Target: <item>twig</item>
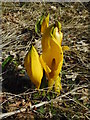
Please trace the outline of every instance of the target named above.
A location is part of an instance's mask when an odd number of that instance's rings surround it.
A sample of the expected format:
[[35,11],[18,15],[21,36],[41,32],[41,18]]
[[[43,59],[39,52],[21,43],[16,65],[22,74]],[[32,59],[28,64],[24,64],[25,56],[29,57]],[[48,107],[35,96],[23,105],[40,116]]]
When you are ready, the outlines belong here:
[[74,102],[87,110],[88,110],[88,108],[82,104],[78,101],[77,101],[74,99],[69,98],[69,100],[72,100]]
[[[21,109],[16,111],[5,113],[4,113],[0,115],[0,119],[6,118],[13,115],[21,112],[25,112],[26,110],[26,108],[21,108]],[[30,108],[32,111],[33,108],[37,108],[46,104],[48,104],[47,100],[46,102],[43,102],[36,105],[31,106]]]
[[59,99],[68,95],[73,93],[74,92],[79,89],[88,87],[88,85],[83,85],[81,86],[76,88],[70,91],[63,95],[56,98],[57,99]]

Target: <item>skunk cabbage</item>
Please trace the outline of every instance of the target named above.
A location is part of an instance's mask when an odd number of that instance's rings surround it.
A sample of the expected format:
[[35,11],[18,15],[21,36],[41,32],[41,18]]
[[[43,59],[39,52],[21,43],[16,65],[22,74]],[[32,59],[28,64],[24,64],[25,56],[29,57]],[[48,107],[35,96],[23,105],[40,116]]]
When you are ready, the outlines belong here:
[[25,58],[25,62],[24,63],[25,68],[27,71],[27,73],[31,80],[35,85],[38,89],[39,89],[41,82],[41,80],[43,76],[43,69],[40,62],[39,56],[35,48],[34,47],[33,45],[30,51],[29,51]]

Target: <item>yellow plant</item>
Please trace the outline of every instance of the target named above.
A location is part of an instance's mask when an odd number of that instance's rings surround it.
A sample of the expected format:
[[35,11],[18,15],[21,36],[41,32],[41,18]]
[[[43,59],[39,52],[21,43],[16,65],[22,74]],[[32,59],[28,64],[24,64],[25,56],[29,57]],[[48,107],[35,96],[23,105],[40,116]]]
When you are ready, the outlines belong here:
[[43,50],[41,57],[40,55],[40,60],[42,65],[44,68],[49,79],[53,77],[58,75],[61,70],[63,61],[63,54],[62,47],[57,44],[52,40],[51,42],[52,42],[50,47],[46,49],[48,50],[44,51]]
[[42,42],[41,40],[42,46],[42,50],[44,51],[49,47],[50,47],[51,42],[52,38],[59,46],[61,46],[63,35],[61,31],[60,31],[58,26],[55,26],[58,24],[54,23],[56,24],[53,24],[46,28],[46,29],[42,37]]
[[27,71],[27,73],[31,80],[35,85],[38,89],[39,89],[41,82],[41,80],[43,76],[43,69],[40,62],[39,56],[35,48],[34,47],[33,45],[30,51],[29,51],[25,58],[25,62],[24,63],[25,68]]
[[[59,77],[59,74],[61,71],[63,63],[63,51],[69,50],[69,47],[67,46],[62,46],[62,42],[63,34],[61,31],[61,26],[60,22],[56,21],[55,24],[50,25],[50,26],[45,28],[44,34],[42,36],[42,41],[41,39],[42,47],[42,55],[40,56],[40,60],[43,67],[45,71],[46,75],[48,79],[48,86],[51,87],[51,90],[54,84],[55,91],[59,93],[60,93],[61,88],[62,90],[61,83],[61,77]],[[43,24],[42,25],[43,27]]]
[[62,90],[61,82],[61,78],[62,77],[58,76],[57,77],[55,80],[55,88],[54,86],[55,92],[60,93],[61,88]]
[[61,23],[57,21],[53,24],[49,26],[49,13],[48,16],[42,20],[41,28],[42,38],[41,42],[42,46],[42,53],[39,59],[39,56],[35,48],[34,47],[33,45],[31,49],[32,50],[30,50],[25,58],[25,60],[24,65],[31,80],[35,85],[38,89],[40,87],[42,76],[43,78],[43,68],[45,71],[46,75],[48,79],[48,86],[49,86],[51,90],[54,85],[55,92],[60,93],[61,88],[62,90],[61,83],[61,76],[60,78],[59,74],[61,71],[63,63],[63,52],[70,49],[69,48],[68,46],[62,46],[62,42],[63,34],[61,31]]
[[61,23],[57,21],[56,21],[53,28],[52,29],[51,33],[52,37],[53,37],[58,41],[61,46],[62,42],[63,34],[61,31]]
[[46,18],[43,19],[41,26],[41,33],[45,33],[44,32],[49,25],[49,13]]
[[[61,46],[57,44],[57,42],[52,39],[50,44],[49,48],[47,48],[44,52],[43,50],[41,57],[40,55],[40,60],[43,67],[45,71],[46,75],[48,79],[48,86],[52,88],[55,83],[57,79],[57,77],[58,77],[62,67],[63,61],[63,54],[62,47]],[[60,84],[59,86],[61,86]],[[61,87],[60,88],[61,90]]]

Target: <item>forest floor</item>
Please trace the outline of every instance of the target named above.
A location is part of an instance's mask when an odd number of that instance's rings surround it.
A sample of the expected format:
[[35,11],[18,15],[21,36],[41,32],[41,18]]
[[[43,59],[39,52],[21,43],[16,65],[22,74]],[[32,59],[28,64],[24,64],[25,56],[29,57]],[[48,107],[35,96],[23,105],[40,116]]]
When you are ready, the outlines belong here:
[[[0,51],[2,51],[2,57],[0,57],[0,65],[4,61],[11,56],[13,56],[13,60],[8,62],[4,67],[0,76],[1,80],[0,81],[0,85],[2,82],[2,92],[0,92],[0,99],[2,114],[0,114],[0,118],[7,120],[16,120],[20,119],[25,120],[34,120],[34,119],[38,120],[45,118],[45,119],[70,120],[90,120],[89,91],[89,79],[90,61],[89,56],[90,52],[89,43],[89,22],[90,24],[89,15],[90,3],[82,3],[78,2],[72,3],[31,3],[14,3],[2,3],[2,14],[1,12],[2,19],[1,26],[2,30],[0,33],[2,40]],[[41,53],[41,35],[37,35],[35,32],[35,27],[36,21],[40,18],[43,13],[47,14],[50,13],[50,24],[57,20],[61,22],[62,26],[62,31],[64,36],[62,45],[68,45],[70,48],[70,50],[64,53],[64,61],[62,71],[62,81],[61,79],[62,86],[62,90],[59,96],[53,91],[48,91],[48,87],[42,88],[41,87],[39,91],[35,89],[25,71],[24,65],[24,59],[32,44],[33,44],[39,53]]]

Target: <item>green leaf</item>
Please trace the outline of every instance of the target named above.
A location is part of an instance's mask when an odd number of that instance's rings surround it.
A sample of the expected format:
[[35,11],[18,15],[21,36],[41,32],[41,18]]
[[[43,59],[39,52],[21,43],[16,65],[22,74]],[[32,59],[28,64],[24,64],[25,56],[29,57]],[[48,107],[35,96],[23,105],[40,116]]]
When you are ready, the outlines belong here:
[[9,61],[10,63],[13,58],[11,55],[7,57],[2,64],[2,69],[3,71],[5,67],[8,63],[9,65]]
[[40,18],[40,19],[37,20],[35,26],[35,32],[38,34],[39,33],[41,29],[41,25],[43,21],[44,17],[44,16],[43,14]]
[[42,96],[45,97],[46,95],[46,94],[44,90],[43,89]]
[[47,97],[47,99],[50,100],[51,98],[50,99],[50,94],[48,92]]
[[37,111],[41,113],[42,114],[46,113],[45,112],[45,110],[43,106],[41,106]]

